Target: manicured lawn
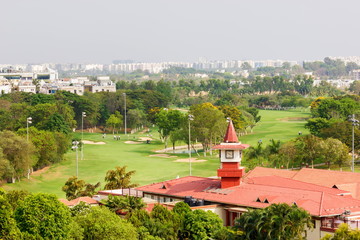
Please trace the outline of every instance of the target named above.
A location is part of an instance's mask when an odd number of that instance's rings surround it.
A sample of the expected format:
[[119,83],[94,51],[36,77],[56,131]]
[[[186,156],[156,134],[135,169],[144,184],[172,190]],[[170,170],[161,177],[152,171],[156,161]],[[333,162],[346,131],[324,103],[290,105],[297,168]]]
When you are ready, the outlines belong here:
[[300,130],[304,136],[310,132],[306,129],[304,129],[305,119],[310,117],[310,113],[301,111],[284,111],[264,110],[260,110],[261,120],[253,129],[253,133],[240,137],[239,140],[243,143],[252,145],[256,145],[259,140],[262,140],[263,144],[268,144],[270,139],[279,140],[283,142],[297,137]]
[[[174,160],[181,158],[186,158],[187,154],[177,155],[173,158],[152,157],[148,156],[155,153],[151,152],[157,149],[161,149],[165,146],[159,141],[153,140],[149,145],[144,142],[137,144],[126,144],[124,141],[138,139],[138,137],[146,137],[146,134],[140,134],[130,135],[128,140],[123,134],[120,141],[115,141],[110,133],[103,139],[101,134],[97,133],[84,133],[84,139],[97,142],[102,141],[106,143],[102,145],[94,145],[86,144],[84,150],[84,160],[79,160],[79,178],[91,183],[101,182],[104,187],[104,178],[107,170],[112,169],[117,166],[128,166],[128,170],[137,170],[132,181],[142,185],[189,175],[189,162],[174,162]],[[262,110],[260,114],[262,118],[261,122],[254,128],[253,133],[240,138],[241,142],[254,145],[260,138],[266,145],[271,138],[283,141],[297,137],[299,131],[306,135],[309,132],[303,128],[305,121],[303,119],[309,117],[309,113],[299,112]],[[51,166],[48,170],[32,175],[30,180],[25,179],[18,183],[5,185],[4,188],[8,190],[13,189],[26,189],[32,192],[42,192],[53,193],[61,197],[65,197],[61,189],[67,179],[76,174],[76,156],[75,152],[71,151],[66,155],[66,160],[60,163]],[[192,174],[198,176],[216,176],[219,163],[217,156],[212,156],[204,157],[200,156],[199,159],[206,159],[206,162],[192,163]],[[156,138],[158,135],[156,131],[150,133]]]

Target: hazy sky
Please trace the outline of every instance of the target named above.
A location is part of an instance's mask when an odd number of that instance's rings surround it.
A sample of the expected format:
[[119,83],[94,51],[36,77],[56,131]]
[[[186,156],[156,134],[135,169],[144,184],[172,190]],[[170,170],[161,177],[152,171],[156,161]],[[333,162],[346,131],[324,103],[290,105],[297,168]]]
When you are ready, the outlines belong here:
[[210,60],[281,59],[293,60],[322,59],[327,56],[360,56],[360,43],[359,18],[360,0],[354,0],[149,0],[2,0],[0,15],[0,63],[39,63],[46,62],[69,63],[73,62],[84,63],[109,63],[115,59],[132,59],[136,61],[196,61],[200,56]]

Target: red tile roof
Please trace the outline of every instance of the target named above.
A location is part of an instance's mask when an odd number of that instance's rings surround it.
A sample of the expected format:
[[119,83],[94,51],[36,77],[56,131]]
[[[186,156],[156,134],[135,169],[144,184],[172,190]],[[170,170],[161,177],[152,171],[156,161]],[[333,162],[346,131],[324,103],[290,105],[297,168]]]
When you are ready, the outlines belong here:
[[240,149],[242,150],[247,148],[251,146],[247,144],[228,145],[224,145],[226,144],[222,145],[217,145],[212,148],[213,149],[219,150],[226,149],[231,149],[235,150]]
[[[278,177],[259,178],[247,179],[248,183],[244,182],[238,186],[225,189],[220,189],[220,180],[207,178],[195,177],[182,177],[184,178],[175,179],[163,182],[148,185],[137,188],[145,193],[152,193],[157,195],[170,196],[181,198],[188,196],[199,199],[204,199],[208,201],[216,203],[233,205],[256,208],[263,208],[268,206],[273,203],[286,203],[291,204],[295,203],[300,207],[305,209],[315,216],[339,215],[346,210],[353,212],[360,211],[360,200],[349,197],[337,195],[345,192],[343,191],[314,185],[293,180],[285,179]],[[169,183],[169,188],[163,188],[165,183]],[[270,184],[265,184],[266,179]],[[265,199],[269,203],[264,203]]]
[[227,129],[223,142],[228,143],[237,143],[239,142],[238,139],[235,129],[231,120],[230,119]]
[[319,185],[330,187],[331,187],[337,184],[359,183],[360,181],[360,173],[347,172],[343,171],[337,171],[317,169],[306,168],[302,168],[293,178],[293,179],[306,182],[313,183]]
[[69,206],[75,206],[79,204],[81,202],[85,202],[86,204],[90,204],[90,205],[94,204],[98,204],[98,201],[95,200],[90,197],[81,197],[77,198],[73,200],[69,201],[65,199],[59,199],[59,201],[60,201],[66,205]]
[[259,167],[257,167],[247,173],[245,177],[250,177],[248,178],[263,176],[278,176],[286,178],[291,178],[298,172],[296,171],[285,170],[269,168]]
[[278,176],[295,180],[303,182],[310,183],[326,187],[337,187],[337,188],[351,193],[354,198],[360,199],[360,173],[347,172],[343,171],[336,171],[319,169],[303,168],[298,171],[294,171],[277,169],[257,167],[245,175],[245,179],[248,178],[263,176]]
[[315,191],[323,192],[336,195],[344,195],[349,194],[349,191],[346,191],[334,188],[326,187],[309,183],[299,181],[291,179],[281,177],[277,176],[263,176],[265,177],[261,177],[247,178],[245,181],[249,184],[264,185],[271,186],[275,186],[294,189],[299,189]]

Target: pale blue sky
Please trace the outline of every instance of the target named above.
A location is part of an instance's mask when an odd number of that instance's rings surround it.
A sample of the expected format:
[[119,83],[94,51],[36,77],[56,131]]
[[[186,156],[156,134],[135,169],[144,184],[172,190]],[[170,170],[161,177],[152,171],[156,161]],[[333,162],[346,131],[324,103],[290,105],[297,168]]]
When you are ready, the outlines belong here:
[[212,0],[98,0],[5,0],[1,2],[0,21],[0,63],[34,63],[49,62],[68,63],[72,62],[87,63],[109,63],[115,59],[132,59],[136,61],[194,61],[201,57],[205,57],[211,60],[218,59],[285,59],[290,60],[321,59],[327,56],[360,56],[359,39],[359,18],[360,0]]

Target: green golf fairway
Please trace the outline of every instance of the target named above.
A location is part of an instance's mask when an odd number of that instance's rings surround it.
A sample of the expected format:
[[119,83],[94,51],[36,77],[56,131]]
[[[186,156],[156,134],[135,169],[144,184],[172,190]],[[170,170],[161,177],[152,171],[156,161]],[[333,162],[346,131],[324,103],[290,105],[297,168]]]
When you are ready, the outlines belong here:
[[[136,141],[141,137],[147,137],[147,133],[130,135],[127,137],[122,134],[120,140],[114,140],[112,135],[108,134],[103,140],[101,133],[84,133],[84,140],[99,142],[103,142],[106,144],[85,144],[84,151],[84,158],[82,161],[80,151],[78,152],[79,178],[93,184],[97,182],[101,182],[101,186],[104,187],[104,178],[107,171],[116,167],[126,165],[128,171],[133,170],[137,170],[132,181],[142,185],[189,175],[189,162],[174,162],[176,159],[187,158],[187,154],[170,154],[175,157],[166,157],[152,156],[155,150],[164,148],[164,144],[157,140],[158,135],[156,131],[151,131],[154,139],[148,145],[145,141],[133,143],[125,143],[128,141]],[[270,139],[285,141],[297,137],[300,130],[303,134],[308,134],[308,131],[304,129],[305,119],[311,115],[307,112],[260,110],[261,120],[253,130],[253,132],[239,138],[242,143],[254,145],[261,139],[264,144],[268,143]],[[22,181],[14,184],[7,184],[3,186],[6,190],[19,189],[25,189],[31,192],[40,192],[53,193],[60,197],[64,198],[65,196],[61,189],[68,178],[76,175],[76,153],[70,150],[64,161],[60,163],[55,164],[48,168],[39,171],[31,175],[30,180],[24,178]],[[216,176],[216,171],[219,166],[219,161],[216,155],[204,157],[193,154],[193,157],[208,160],[204,162],[196,162],[192,163],[192,175],[205,177]],[[82,135],[75,133],[79,137]]]

